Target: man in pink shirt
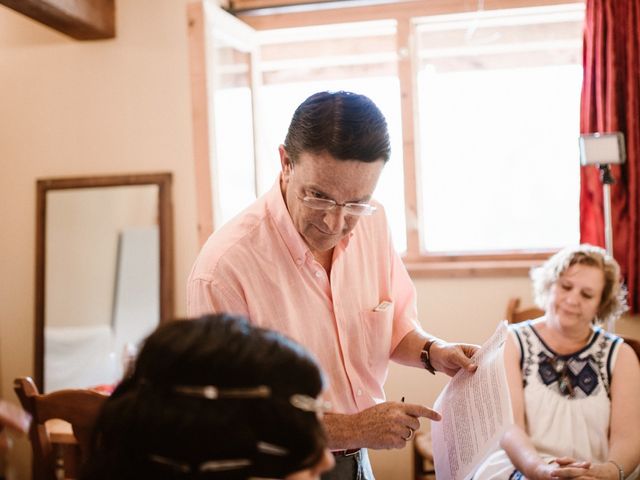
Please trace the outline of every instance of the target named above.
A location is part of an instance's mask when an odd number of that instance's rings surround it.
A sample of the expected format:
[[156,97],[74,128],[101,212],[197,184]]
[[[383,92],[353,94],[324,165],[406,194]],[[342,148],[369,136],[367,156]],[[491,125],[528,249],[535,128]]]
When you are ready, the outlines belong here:
[[333,407],[323,418],[330,445],[336,457],[336,468],[322,479],[374,479],[365,449],[402,448],[420,426],[419,417],[439,420],[440,414],[424,406],[386,401],[383,389],[390,359],[403,364],[453,375],[460,367],[472,371],[476,368],[469,359],[477,348],[471,345],[446,343],[424,333],[417,320],[415,288],[401,260],[392,245],[384,210],[371,197],[390,151],[386,119],[369,98],[349,92],[320,92],[306,99],[295,111],[284,144],[279,147],[282,172],[272,189],[209,238],[194,265],[188,283],[188,315],[193,317],[214,311],[245,315],[255,325],[280,331],[307,347],[317,358],[328,379],[329,388],[326,397]]

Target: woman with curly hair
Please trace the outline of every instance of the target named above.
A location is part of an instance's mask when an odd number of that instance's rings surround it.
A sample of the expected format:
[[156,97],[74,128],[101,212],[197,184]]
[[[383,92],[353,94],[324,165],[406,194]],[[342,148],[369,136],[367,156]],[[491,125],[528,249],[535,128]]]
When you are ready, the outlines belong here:
[[505,349],[505,359],[515,423],[503,436],[499,450],[489,457],[475,473],[474,480],[495,479],[541,479],[564,478],[620,480],[637,477],[637,467],[640,462],[640,364],[634,351],[617,336],[602,329],[599,324],[619,317],[627,308],[618,263],[601,248],[586,244],[561,250],[532,273],[536,302],[546,313],[538,319],[513,325]]

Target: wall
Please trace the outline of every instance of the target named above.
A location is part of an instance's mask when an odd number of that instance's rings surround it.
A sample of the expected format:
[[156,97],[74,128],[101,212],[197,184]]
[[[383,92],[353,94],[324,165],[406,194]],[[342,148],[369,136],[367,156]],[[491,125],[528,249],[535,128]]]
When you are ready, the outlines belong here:
[[[177,314],[185,315],[185,283],[197,248],[187,37],[186,0],[117,1],[117,37],[111,41],[77,42],[0,5],[0,218],[2,222],[0,237],[0,397],[18,402],[12,390],[12,378],[33,373],[35,222],[36,179],[46,177],[137,173],[172,172],[174,177],[173,199],[175,212],[175,297]],[[22,439],[15,447],[15,463],[22,479],[28,479],[28,443]]]
[[[176,314],[185,314],[185,280],[197,252],[194,177],[191,144],[191,122],[185,0],[138,0],[117,2],[117,39],[93,42],[77,42],[0,6],[0,216],[2,223],[0,238],[0,396],[14,401],[12,378],[33,373],[35,180],[43,177],[156,172],[169,170],[174,176],[173,196],[175,215]],[[417,281],[421,319],[427,331],[447,339],[479,343],[488,337],[501,317],[509,297],[515,295],[530,300],[527,278],[498,278],[494,279],[439,279]],[[423,371],[393,366],[387,383],[388,399],[432,404],[446,379],[442,374],[432,377]],[[373,452],[378,480],[409,480],[411,468],[410,448],[397,451]],[[19,479],[28,479],[28,443],[22,439],[16,446],[14,462],[19,472]],[[640,337],[640,321],[626,325]]]

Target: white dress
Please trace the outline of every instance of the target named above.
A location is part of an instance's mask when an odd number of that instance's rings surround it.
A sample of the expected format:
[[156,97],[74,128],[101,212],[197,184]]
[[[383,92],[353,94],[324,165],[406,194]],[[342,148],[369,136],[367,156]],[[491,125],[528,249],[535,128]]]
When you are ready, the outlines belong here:
[[[608,453],[608,434],[610,418],[610,389],[611,376],[622,339],[596,326],[592,326],[592,335],[586,346],[571,355],[558,355],[546,344],[533,328],[534,322],[529,321],[510,326],[511,331],[520,346],[524,394],[526,430],[541,458],[548,459],[564,456],[597,462],[606,462]],[[520,479],[524,477],[512,464],[505,452],[500,449],[493,453],[480,467],[473,476],[473,480],[498,479]]]

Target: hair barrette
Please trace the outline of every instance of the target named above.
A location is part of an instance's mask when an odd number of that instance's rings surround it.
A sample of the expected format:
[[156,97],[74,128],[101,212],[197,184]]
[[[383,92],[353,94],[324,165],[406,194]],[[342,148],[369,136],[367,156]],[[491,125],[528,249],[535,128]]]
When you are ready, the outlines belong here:
[[[204,398],[211,400],[226,398],[246,399],[259,398],[269,398],[273,395],[271,389],[267,386],[261,386],[241,388],[234,388],[222,389],[212,385],[194,386],[181,385],[173,387],[173,391],[182,395]],[[302,411],[321,413],[330,410],[331,404],[321,399],[302,394],[294,394],[289,399],[289,403],[294,407]]]
[[201,463],[198,467],[194,469],[188,463],[158,455],[153,455],[153,454],[148,456],[152,462],[167,466],[179,472],[187,474],[193,471],[204,472],[211,472],[233,470],[241,469],[249,466],[253,463],[248,459],[238,458],[240,459],[228,459],[212,460]]
[[267,386],[262,386],[243,388],[238,388],[220,389],[212,385],[206,385],[204,386],[175,386],[173,390],[178,393],[189,396],[200,397],[212,400],[222,398],[267,398],[271,396],[271,389]]

